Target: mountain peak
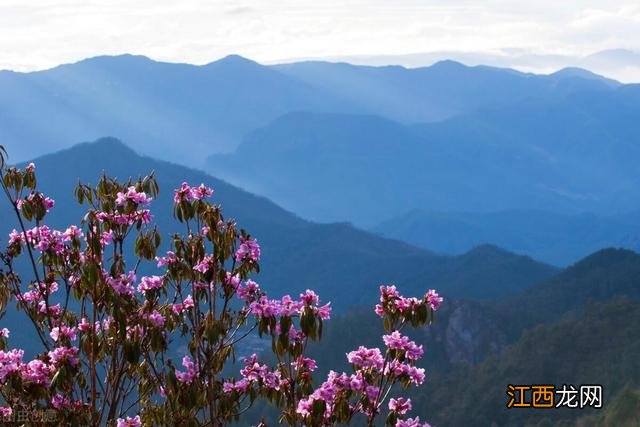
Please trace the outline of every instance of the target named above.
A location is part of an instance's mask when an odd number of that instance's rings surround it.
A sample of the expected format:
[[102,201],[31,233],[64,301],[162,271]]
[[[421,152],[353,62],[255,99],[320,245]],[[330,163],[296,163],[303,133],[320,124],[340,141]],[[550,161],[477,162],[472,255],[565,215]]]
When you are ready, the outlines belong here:
[[436,69],[449,70],[457,70],[469,68],[467,66],[460,62],[448,59],[446,60],[441,60],[437,62],[436,62],[429,67],[428,68]]
[[205,65],[208,66],[222,65],[241,66],[255,66],[260,64],[252,60],[237,54],[231,54]]
[[636,262],[640,261],[640,254],[637,253],[631,250],[620,248],[604,248],[582,259],[566,270],[579,270],[585,268],[591,268],[595,266],[604,266],[614,264],[612,263]]
[[127,145],[120,140],[114,137],[103,137],[93,141],[85,142],[77,144],[65,149],[43,156],[43,158],[73,155],[74,158],[100,158],[104,156],[104,158],[125,158],[130,159],[133,157],[139,157],[139,155]]
[[592,72],[586,69],[581,68],[577,67],[566,67],[549,75],[549,77],[558,78],[580,78],[590,80],[596,80],[604,82],[610,85],[620,86],[620,83],[615,80],[607,78],[601,75]]

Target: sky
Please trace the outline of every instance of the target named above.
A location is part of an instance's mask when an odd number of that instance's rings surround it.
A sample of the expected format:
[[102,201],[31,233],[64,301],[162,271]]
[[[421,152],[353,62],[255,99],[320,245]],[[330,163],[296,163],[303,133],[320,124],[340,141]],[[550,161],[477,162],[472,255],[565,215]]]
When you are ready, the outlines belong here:
[[[27,71],[43,69],[97,55],[129,53],[145,55],[157,60],[203,64],[230,54],[239,54],[264,63],[282,62],[302,58],[344,59],[364,63],[392,62],[415,66],[446,57],[543,72],[567,65],[588,66],[624,81],[640,81],[640,2],[625,0],[591,1],[559,0],[510,1],[448,0],[444,1],[410,0],[268,0],[206,1],[184,0],[0,0],[0,69]],[[594,53],[617,48],[616,54],[597,58],[601,65],[593,65],[588,56]]]

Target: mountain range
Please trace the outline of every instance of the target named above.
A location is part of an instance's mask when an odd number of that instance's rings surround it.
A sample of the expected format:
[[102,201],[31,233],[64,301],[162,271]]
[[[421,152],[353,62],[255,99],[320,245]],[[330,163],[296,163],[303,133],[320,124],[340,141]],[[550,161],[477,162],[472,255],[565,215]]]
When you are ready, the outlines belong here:
[[397,66],[369,67],[317,62],[264,66],[235,54],[202,66],[158,62],[142,56],[121,55],[95,57],[47,70],[27,73],[0,71],[0,136],[15,157],[24,160],[105,135],[114,135],[136,144],[134,148],[149,155],[200,167],[205,156],[233,150],[247,133],[291,112],[361,113],[378,115],[405,123],[439,120],[481,108],[508,104],[534,97],[554,97],[556,92],[573,92],[575,84],[598,88],[620,86],[617,82],[588,73],[565,70],[547,77],[488,67],[467,67],[451,61],[443,61],[429,67],[410,69]]
[[536,259],[556,265],[568,265],[604,247],[622,247],[636,250],[640,249],[640,211],[611,216],[601,216],[591,213],[565,214],[534,210],[511,210],[485,213],[463,212],[440,212],[416,210],[383,222],[373,227],[372,231],[384,236],[405,241],[411,244],[447,254],[461,254],[480,244],[492,244],[517,253],[527,254]]
[[[304,219],[321,222],[348,222],[438,253],[459,255],[485,242],[558,265],[566,265],[603,246],[635,247],[637,228],[634,214],[640,207],[638,124],[640,120],[640,85],[623,84],[582,69],[568,68],[545,76],[486,66],[468,66],[452,61],[440,61],[429,67],[369,66],[313,61],[266,66],[235,55],[201,66],[157,62],[142,56],[122,55],[97,57],[39,72],[23,73],[0,71],[0,138],[16,160],[25,160],[104,135],[118,136],[141,154],[203,170],[230,183],[266,197]],[[447,223],[433,219],[436,215],[449,216]],[[549,228],[562,231],[550,237]]]
[[[480,246],[460,256],[439,255],[398,241],[377,236],[344,223],[322,224],[306,221],[281,208],[267,199],[253,195],[205,173],[179,165],[138,155],[117,139],[104,138],[95,142],[80,144],[68,149],[34,159],[41,191],[56,200],[56,206],[47,218],[54,226],[65,227],[82,219],[84,207],[78,205],[73,195],[73,190],[78,181],[95,183],[103,171],[120,179],[145,175],[154,171],[162,192],[151,208],[165,240],[173,233],[182,231],[172,219],[172,191],[185,181],[197,184],[204,183],[215,189],[214,200],[222,205],[227,216],[234,219],[261,242],[263,267],[257,280],[272,294],[304,292],[308,287],[315,290],[338,311],[360,305],[370,305],[375,301],[378,284],[396,281],[418,294],[429,288],[437,288],[448,295],[481,298],[515,293],[556,272],[557,268],[490,246]],[[17,225],[3,202],[2,219],[4,235]]]
[[[640,89],[624,87],[602,93],[597,91],[580,92],[553,102],[531,100],[507,107],[480,111],[434,123],[415,125],[404,125],[378,116],[312,113],[291,113],[248,135],[234,154],[214,155],[208,167],[217,175],[270,198],[304,217],[322,221],[348,220],[360,225],[369,226],[416,209],[483,212],[513,209],[533,209],[564,213],[587,211],[609,214],[629,211],[639,207],[638,175],[635,166],[640,157],[640,146],[636,142],[640,120]],[[251,174],[243,173],[242,165],[251,167]]]
[[[412,338],[425,347],[425,358],[420,365],[427,369],[427,381],[424,386],[410,391],[414,414],[439,426],[482,425],[515,426],[559,426],[573,425],[596,426],[635,426],[640,400],[633,390],[640,390],[640,365],[636,356],[640,350],[640,336],[637,323],[640,315],[640,255],[628,250],[605,249],[593,254],[518,294],[475,302],[458,299],[447,300],[436,314],[436,322],[426,329],[412,333]],[[369,347],[381,347],[383,330],[380,320],[371,310],[347,313],[328,322],[322,344],[311,349],[322,374],[329,368],[351,372],[344,354],[352,349],[354,341]],[[507,409],[507,384],[549,384],[560,388],[564,384],[603,384],[603,410],[583,409],[519,410]],[[320,351],[328,346],[333,352]]]

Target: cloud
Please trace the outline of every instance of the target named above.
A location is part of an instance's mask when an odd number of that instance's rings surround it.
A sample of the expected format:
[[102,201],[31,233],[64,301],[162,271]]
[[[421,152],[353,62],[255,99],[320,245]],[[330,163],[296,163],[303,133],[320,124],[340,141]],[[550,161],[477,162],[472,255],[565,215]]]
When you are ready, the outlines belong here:
[[549,65],[541,59],[555,55],[581,57],[600,50],[616,48],[640,50],[640,8],[636,1],[611,0],[605,3],[599,0],[518,2],[501,0],[476,1],[466,0],[326,0],[322,2],[306,0],[200,1],[134,0],[0,0],[0,68],[27,70],[44,68],[98,54],[137,53],[168,61],[202,64],[231,53],[241,54],[263,62],[272,62],[288,58],[410,54],[417,52],[456,52],[497,53],[501,56],[518,58],[517,50],[539,58],[541,67]]

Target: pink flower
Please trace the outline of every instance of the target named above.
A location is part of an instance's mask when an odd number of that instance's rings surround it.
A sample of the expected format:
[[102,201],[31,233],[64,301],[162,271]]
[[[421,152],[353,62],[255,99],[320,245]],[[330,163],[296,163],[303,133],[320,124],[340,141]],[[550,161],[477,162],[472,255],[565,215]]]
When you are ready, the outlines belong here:
[[241,237],[241,242],[240,246],[236,252],[235,257],[236,261],[240,261],[247,260],[253,262],[257,262],[260,258],[260,247],[256,239],[246,239]]
[[126,419],[118,418],[117,421],[117,427],[140,427],[142,426],[141,419],[139,415],[136,416],[132,418],[130,417],[126,417]]
[[316,309],[317,313],[320,317],[322,320],[326,320],[330,319],[331,309],[330,304],[332,303],[328,303]]
[[414,366],[410,365],[406,363],[402,363],[397,360],[393,360],[389,362],[385,368],[384,375],[392,374],[399,377],[404,377],[408,379],[416,385],[420,385],[424,382],[425,378],[425,370],[422,368],[418,368]]
[[241,281],[240,276],[237,274],[233,276],[232,276],[230,272],[226,272],[224,284],[231,287],[232,289],[237,291],[240,285]]
[[396,427],[429,427],[431,426],[427,423],[421,423],[419,417],[415,417],[417,418],[409,418],[405,420],[398,420],[396,424]]
[[395,398],[391,398],[388,405],[390,411],[392,411],[402,415],[406,414],[408,410],[412,410],[411,399],[407,399],[400,397],[396,399]]
[[48,197],[45,197],[44,201],[44,205],[47,213],[48,212],[55,206],[55,201],[52,199]]
[[153,199],[149,197],[143,192],[137,192],[134,186],[130,186],[126,193],[120,192],[117,193],[116,202],[117,205],[121,206],[125,204],[129,201],[139,205],[148,205]]
[[425,299],[432,309],[435,311],[438,309],[443,300],[435,290],[430,289],[425,295]]
[[50,335],[52,339],[56,342],[62,339],[76,340],[76,327],[69,328],[66,324],[59,327],[55,327],[50,331]]
[[182,306],[183,304],[183,310],[185,310],[190,309],[194,307],[194,303],[193,299],[191,295],[188,295],[183,301]]
[[5,418],[11,417],[11,416],[13,413],[12,408],[7,406],[8,407],[0,407],[0,417]]
[[57,367],[62,363],[67,362],[72,366],[76,366],[79,362],[77,357],[78,351],[78,347],[62,347],[58,347],[48,353],[51,364]]
[[191,190],[192,195],[193,199],[198,200],[200,200],[206,197],[209,197],[213,195],[213,189],[207,187],[203,184],[202,184],[198,187],[192,187]]
[[13,229],[9,235],[9,239],[8,243],[11,244],[18,243],[22,243],[25,241],[24,234],[17,231],[18,230]]
[[83,317],[80,321],[77,326],[77,329],[82,332],[87,332],[91,329],[91,325],[87,320],[87,319]]
[[48,387],[49,385],[49,376],[51,372],[51,368],[46,363],[38,359],[36,359],[31,361],[25,365],[22,365],[20,374],[23,380],[24,381]]
[[191,384],[193,380],[197,375],[198,373],[197,369],[195,365],[189,356],[184,356],[182,360],[182,366],[187,369],[184,372],[176,370],[175,373],[177,380],[185,384]]
[[152,313],[147,316],[148,320],[150,320],[155,327],[161,328],[164,324],[164,317],[156,310],[155,309]]
[[283,296],[279,305],[279,316],[291,316],[295,314],[299,314],[302,309],[302,303],[294,300],[288,295]]
[[376,304],[375,308],[374,310],[377,315],[382,318],[384,315],[385,314],[383,306],[380,304]]
[[113,239],[113,232],[114,231],[110,230],[101,233],[100,242],[100,243],[103,247],[107,245],[112,244],[111,243]]
[[24,350],[13,349],[7,352],[0,350],[0,384],[5,384],[7,376],[15,372],[19,371],[20,367],[22,364],[22,359],[24,355]]
[[61,394],[60,393],[56,393],[51,400],[51,406],[56,409],[61,409],[68,405],[69,405],[69,399]]
[[384,363],[384,359],[379,349],[377,348],[371,348],[371,349],[361,346],[357,350],[347,353],[347,360],[352,364],[358,367],[366,369],[373,368],[378,369],[382,369]]
[[403,351],[408,359],[415,360],[419,359],[424,353],[422,345],[418,346],[406,336],[401,335],[399,331],[395,331],[388,335],[384,335],[383,340],[389,349]]
[[193,201],[193,193],[191,187],[185,182],[183,182],[180,188],[174,190],[174,203],[179,203],[183,201]]
[[241,393],[245,392],[249,387],[249,381],[244,378],[234,382],[227,381],[223,383],[223,393],[229,393],[236,392]]
[[279,314],[280,310],[280,302],[276,300],[269,300],[266,296],[262,296],[255,302],[251,303],[250,308],[252,313],[258,317],[266,318],[273,317]]
[[401,297],[398,291],[397,290],[395,285],[393,285],[387,286],[383,285],[381,286],[380,287],[380,294],[381,292],[380,302],[384,302],[389,299]]
[[144,276],[141,278],[141,282],[138,286],[137,289],[139,293],[145,293],[148,291],[162,288],[163,284],[163,279],[161,276],[157,276]]
[[214,260],[212,256],[205,256],[200,262],[193,267],[194,270],[197,271],[201,272],[202,274],[206,274],[212,266],[213,264],[213,260]]
[[[252,301],[260,294],[260,289],[259,285],[255,282],[249,279],[246,282],[244,286],[238,284],[237,290],[237,294],[240,299],[246,302]],[[239,282],[239,277],[237,278],[238,282]]]
[[307,369],[310,371],[314,371],[315,370],[317,366],[315,360],[301,356],[299,356],[295,361],[291,362],[292,365],[296,370]]
[[176,263],[177,263],[177,258],[174,252],[170,251],[168,251],[165,257],[156,257],[157,264],[158,268],[166,265],[172,265]]
[[365,387],[365,393],[370,402],[375,402],[378,397],[380,389],[379,387],[369,385]]
[[305,293],[304,294],[300,294],[300,300],[307,305],[313,305],[318,303],[319,302],[319,298],[317,294],[314,291],[307,289]]
[[79,239],[83,237],[84,235],[81,229],[74,225],[71,225],[71,226],[67,228],[63,234],[63,240],[65,241],[69,241],[75,239]]
[[136,280],[136,276],[134,272],[130,271],[127,275],[122,274],[117,278],[108,277],[106,280],[108,284],[112,287],[115,292],[120,295],[133,296],[134,292],[133,284]]
[[10,331],[6,328],[2,328],[0,331],[0,337],[4,338],[8,338],[10,333]]

